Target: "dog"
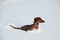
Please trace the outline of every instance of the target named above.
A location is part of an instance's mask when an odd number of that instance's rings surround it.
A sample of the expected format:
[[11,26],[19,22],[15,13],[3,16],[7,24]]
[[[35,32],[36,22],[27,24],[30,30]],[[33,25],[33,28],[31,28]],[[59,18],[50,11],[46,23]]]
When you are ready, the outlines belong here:
[[31,30],[29,31],[36,29],[34,30],[38,30],[39,26],[38,28],[39,23],[44,23],[46,21],[42,20],[43,19],[39,17],[35,17],[34,20],[33,24],[29,25],[25,25],[19,28],[15,27],[11,25],[9,26],[15,29],[19,29],[25,31]]

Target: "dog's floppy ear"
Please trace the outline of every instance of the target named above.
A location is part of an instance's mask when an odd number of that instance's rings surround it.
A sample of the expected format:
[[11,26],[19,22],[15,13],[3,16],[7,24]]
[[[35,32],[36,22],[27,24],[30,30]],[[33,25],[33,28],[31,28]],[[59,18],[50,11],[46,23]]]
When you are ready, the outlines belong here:
[[39,18],[40,21],[42,19],[39,17],[35,17],[34,20],[34,22],[37,22]]

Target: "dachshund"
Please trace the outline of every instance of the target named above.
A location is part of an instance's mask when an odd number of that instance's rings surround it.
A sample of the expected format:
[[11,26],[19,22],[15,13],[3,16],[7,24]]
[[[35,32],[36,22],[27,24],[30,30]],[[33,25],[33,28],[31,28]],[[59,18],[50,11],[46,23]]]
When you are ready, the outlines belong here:
[[34,30],[38,30],[38,27],[39,23],[43,23],[46,22],[39,17],[35,17],[34,20],[33,24],[29,25],[25,25],[21,27],[18,28],[11,25],[9,26],[15,29],[19,29],[25,31],[31,30],[29,31],[36,29]]

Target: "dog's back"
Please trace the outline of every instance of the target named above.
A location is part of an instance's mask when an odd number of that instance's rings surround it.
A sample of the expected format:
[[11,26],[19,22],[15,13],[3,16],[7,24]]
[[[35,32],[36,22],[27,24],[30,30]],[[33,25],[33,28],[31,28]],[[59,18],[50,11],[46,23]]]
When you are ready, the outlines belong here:
[[9,26],[15,29],[18,29],[26,31],[31,30],[32,30],[32,25],[34,24],[30,25],[26,25],[19,28],[15,27],[11,25]]
[[31,30],[32,25],[24,25],[26,26],[22,26],[20,29],[25,31],[32,30],[32,28]]

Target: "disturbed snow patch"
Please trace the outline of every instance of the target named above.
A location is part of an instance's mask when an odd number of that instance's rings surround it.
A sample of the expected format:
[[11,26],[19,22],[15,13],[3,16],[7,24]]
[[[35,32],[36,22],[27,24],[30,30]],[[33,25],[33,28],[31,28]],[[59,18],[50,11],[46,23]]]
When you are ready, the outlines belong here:
[[38,30],[33,29],[35,30],[24,32],[26,31],[14,29],[11,27],[9,26],[11,25],[15,27],[19,27],[15,25],[17,24],[10,23],[8,24],[2,24],[1,23],[2,29],[6,30],[10,30],[14,32],[19,32],[31,34],[41,33],[43,31],[39,28]]

